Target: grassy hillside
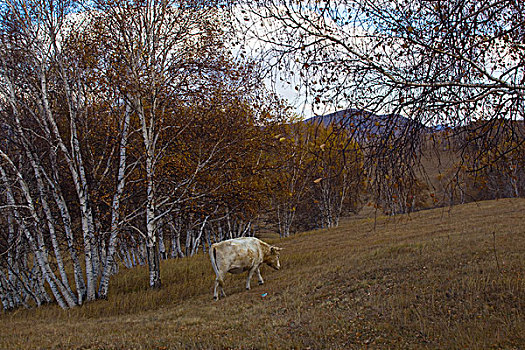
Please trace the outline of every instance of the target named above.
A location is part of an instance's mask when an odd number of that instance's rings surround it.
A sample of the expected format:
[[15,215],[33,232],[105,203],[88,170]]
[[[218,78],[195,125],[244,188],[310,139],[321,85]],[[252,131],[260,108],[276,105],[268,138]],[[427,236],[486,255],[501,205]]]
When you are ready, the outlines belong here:
[[217,302],[212,301],[213,273],[207,256],[164,262],[162,268],[163,288],[159,291],[147,291],[147,269],[122,270],[112,281],[110,298],[67,311],[51,306],[35,310],[21,310],[0,316],[0,348],[150,349],[193,348],[422,348],[499,348],[517,349],[525,347],[525,199],[505,199],[421,212],[392,218],[379,217],[375,225],[372,219],[349,219],[336,229],[306,233],[275,243],[283,247],[281,272],[265,268],[262,272],[267,284],[258,287],[254,278],[252,291],[243,291],[245,275],[229,277],[226,282],[228,297]]

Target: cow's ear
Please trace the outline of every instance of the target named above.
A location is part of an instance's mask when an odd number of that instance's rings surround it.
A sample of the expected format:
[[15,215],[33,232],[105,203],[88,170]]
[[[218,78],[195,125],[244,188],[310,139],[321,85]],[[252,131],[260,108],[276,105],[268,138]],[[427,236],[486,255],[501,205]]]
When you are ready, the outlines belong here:
[[279,252],[283,249],[282,248],[274,246],[271,247],[271,252],[274,253]]

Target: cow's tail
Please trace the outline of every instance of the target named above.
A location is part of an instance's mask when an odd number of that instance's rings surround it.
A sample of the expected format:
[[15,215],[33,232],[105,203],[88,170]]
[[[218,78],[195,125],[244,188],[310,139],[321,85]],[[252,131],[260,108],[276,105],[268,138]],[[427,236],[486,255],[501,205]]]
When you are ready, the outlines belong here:
[[222,286],[223,285],[223,281],[220,275],[217,264],[216,263],[216,248],[213,244],[209,250],[210,258],[212,266],[220,285]]

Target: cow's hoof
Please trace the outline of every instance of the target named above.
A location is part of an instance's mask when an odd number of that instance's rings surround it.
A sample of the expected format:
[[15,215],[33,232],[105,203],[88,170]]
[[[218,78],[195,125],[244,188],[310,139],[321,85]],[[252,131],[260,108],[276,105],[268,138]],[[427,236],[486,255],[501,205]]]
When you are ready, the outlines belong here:
[[258,284],[261,285],[265,284],[263,283],[265,282],[260,282],[259,280]]
[[246,287],[246,290],[250,290],[250,287]]
[[220,300],[219,299],[219,297],[215,296],[212,298],[216,301]]

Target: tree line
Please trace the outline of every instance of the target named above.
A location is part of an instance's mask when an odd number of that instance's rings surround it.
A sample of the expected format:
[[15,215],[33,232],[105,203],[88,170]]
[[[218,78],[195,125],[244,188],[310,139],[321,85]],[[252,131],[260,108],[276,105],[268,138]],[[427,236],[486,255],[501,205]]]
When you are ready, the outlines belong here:
[[333,137],[331,130],[297,123],[286,104],[263,87],[257,62],[239,59],[228,49],[228,10],[221,2],[177,1],[93,1],[89,5],[68,1],[12,1],[1,8],[0,101],[1,124],[0,171],[1,218],[0,292],[3,309],[38,306],[53,301],[65,309],[108,296],[110,276],[118,271],[119,264],[129,267],[142,263],[149,266],[149,284],[153,289],[161,286],[160,259],[190,256],[214,242],[233,237],[253,235],[259,225],[275,228],[283,237],[302,227],[335,226],[348,201],[356,206],[363,181],[354,178],[361,164],[359,148],[344,131]]
[[[193,255],[218,241],[270,229],[285,237],[301,230],[337,226],[340,218],[368,204],[387,214],[404,213],[439,204],[421,170],[421,160],[429,146],[453,148],[458,160],[440,180],[451,205],[464,200],[465,193],[481,199],[485,196],[523,196],[525,182],[523,173],[524,129],[516,120],[523,117],[523,51],[522,10],[520,2],[473,2],[467,6],[452,2],[405,1],[380,5],[368,1],[312,2],[300,7],[297,2],[250,2],[243,5],[239,26],[238,5],[226,1],[172,0],[147,1],[97,0],[88,2],[8,0],[0,9],[0,295],[3,308],[33,307],[54,301],[65,309],[108,296],[111,276],[122,266],[148,265],[150,288],[161,288],[160,260]],[[299,75],[297,90],[312,98],[315,106],[334,102],[337,107],[369,112],[362,118],[347,117],[343,123],[301,122],[284,101],[263,86],[268,69],[281,71],[281,79]],[[239,30],[272,45],[273,67],[236,51]],[[492,54],[502,42],[515,58],[499,62],[490,71]],[[379,122],[368,122],[366,116],[381,112],[388,117],[378,133]],[[281,29],[251,33],[253,23]],[[412,122],[401,125],[392,120],[406,114]],[[429,123],[443,123],[443,129],[429,129]]]

